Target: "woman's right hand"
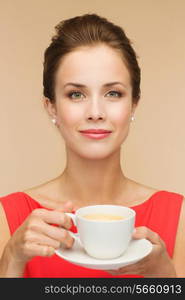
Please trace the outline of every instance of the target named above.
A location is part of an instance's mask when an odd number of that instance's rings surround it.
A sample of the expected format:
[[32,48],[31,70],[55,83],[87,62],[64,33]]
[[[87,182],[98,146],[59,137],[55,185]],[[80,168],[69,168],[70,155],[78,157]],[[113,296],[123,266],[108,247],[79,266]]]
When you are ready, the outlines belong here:
[[[68,231],[72,225],[71,218],[64,213],[72,210],[69,203],[65,203],[62,208],[62,211],[57,210],[37,209],[33,210],[31,214],[27,217],[23,224],[16,230],[10,239],[6,246],[11,257],[16,263],[20,263],[24,264],[28,261],[35,256],[50,256],[54,254],[54,251],[60,247],[60,243],[62,243],[68,248],[72,247],[74,240]],[[53,224],[59,225],[60,226],[51,225]]]

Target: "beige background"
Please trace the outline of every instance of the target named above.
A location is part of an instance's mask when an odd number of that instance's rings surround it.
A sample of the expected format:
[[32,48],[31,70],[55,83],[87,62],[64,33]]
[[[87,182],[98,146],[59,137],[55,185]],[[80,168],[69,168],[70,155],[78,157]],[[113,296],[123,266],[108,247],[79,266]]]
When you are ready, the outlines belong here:
[[61,20],[85,13],[97,13],[106,17],[124,28],[129,37],[133,41],[135,49],[139,56],[139,63],[142,69],[142,97],[136,115],[136,119],[132,126],[126,142],[122,147],[122,165],[125,175],[137,181],[156,188],[169,190],[185,194],[184,168],[185,164],[185,124],[184,120],[185,106],[185,40],[184,36],[185,20],[185,0],[179,0],[95,0],[91,1],[38,0],[27,1],[23,0],[0,0],[0,82],[1,86],[0,133],[0,196],[34,186],[51,179],[61,173],[65,165],[65,152],[63,140],[57,130],[51,122],[42,105],[42,72],[43,54],[54,32],[54,26]]

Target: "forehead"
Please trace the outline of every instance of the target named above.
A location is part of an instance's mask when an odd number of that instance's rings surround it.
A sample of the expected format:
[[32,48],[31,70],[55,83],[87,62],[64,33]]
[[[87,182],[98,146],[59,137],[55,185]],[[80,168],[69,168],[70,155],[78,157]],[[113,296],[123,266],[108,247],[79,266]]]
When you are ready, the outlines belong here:
[[81,47],[69,53],[63,57],[59,65],[56,75],[56,83],[64,84],[68,81],[76,81],[84,83],[95,84],[98,82],[100,83],[115,81],[122,81],[126,85],[130,86],[130,75],[128,70],[120,53],[117,51],[107,46],[101,45],[102,46],[85,47]]

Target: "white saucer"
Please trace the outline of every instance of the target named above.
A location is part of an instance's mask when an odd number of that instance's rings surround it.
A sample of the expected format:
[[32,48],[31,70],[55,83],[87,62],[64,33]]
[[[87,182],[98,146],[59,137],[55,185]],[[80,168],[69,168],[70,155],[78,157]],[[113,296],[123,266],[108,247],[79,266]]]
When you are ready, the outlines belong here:
[[153,246],[152,245],[149,241],[145,239],[133,240],[130,243],[128,248],[124,254],[117,258],[113,259],[106,260],[98,259],[91,257],[87,254],[81,245],[79,239],[76,239],[72,248],[71,249],[61,248],[60,248],[54,252],[60,257],[68,261],[77,265],[92,269],[106,270],[110,270],[117,269],[124,266],[138,262],[140,260],[146,256],[151,252]]

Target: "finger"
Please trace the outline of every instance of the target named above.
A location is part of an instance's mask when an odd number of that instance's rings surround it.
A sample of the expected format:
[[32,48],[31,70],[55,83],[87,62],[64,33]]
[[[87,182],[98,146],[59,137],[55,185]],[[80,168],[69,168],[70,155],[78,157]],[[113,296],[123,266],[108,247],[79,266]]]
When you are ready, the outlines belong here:
[[72,201],[67,201],[62,203],[59,201],[57,202],[55,202],[56,207],[55,209],[60,211],[63,212],[72,212],[74,209],[74,203],[73,205]]
[[122,271],[118,270],[120,271],[116,270],[108,270],[107,272],[114,276],[127,275],[136,275],[137,273],[133,271],[126,271],[122,270],[124,271],[120,270]]
[[118,274],[117,270],[107,270],[107,272],[114,276],[118,275]]
[[62,212],[54,210],[50,211],[49,211],[45,209],[37,209],[31,214],[34,215],[36,217],[40,218],[45,222],[51,224],[56,224],[61,226],[67,229],[70,229],[72,225],[72,221],[70,217],[66,214]]
[[58,210],[62,212],[70,212],[74,209],[72,201],[61,201],[53,200],[51,201],[50,199],[44,198],[42,201],[43,208],[44,207],[48,209],[54,210]]
[[135,264],[132,264],[130,265],[116,269],[110,270],[108,271],[115,275],[121,274],[125,274],[127,272],[132,272],[134,265]]
[[147,239],[153,243],[151,244],[161,244],[162,242],[159,235],[155,232],[154,232],[148,228],[144,226],[139,227],[135,228],[135,229],[132,236],[135,239],[140,239],[144,238]]
[[29,257],[42,256],[51,256],[55,253],[55,249],[54,248],[50,246],[37,244],[29,242],[24,245],[24,254]]
[[113,270],[109,270],[109,273],[110,271],[112,275],[122,275],[126,274],[124,275],[131,274],[139,274],[140,268],[141,270],[140,264],[137,263],[133,264],[135,263],[131,264],[130,264],[124,267],[118,268],[120,269]]
[[74,242],[74,239],[67,230],[44,223],[41,227],[41,232],[45,235],[49,236],[51,238],[56,240],[57,241],[64,243],[67,246],[65,247],[71,248]]
[[55,249],[58,249],[60,246],[60,242],[54,239],[50,238],[50,237],[40,233],[38,234],[34,232],[27,232],[26,238],[27,242],[32,243],[33,243],[49,246]]
[[107,273],[112,274],[110,275],[115,276],[114,272],[113,274],[111,270],[107,270]]

